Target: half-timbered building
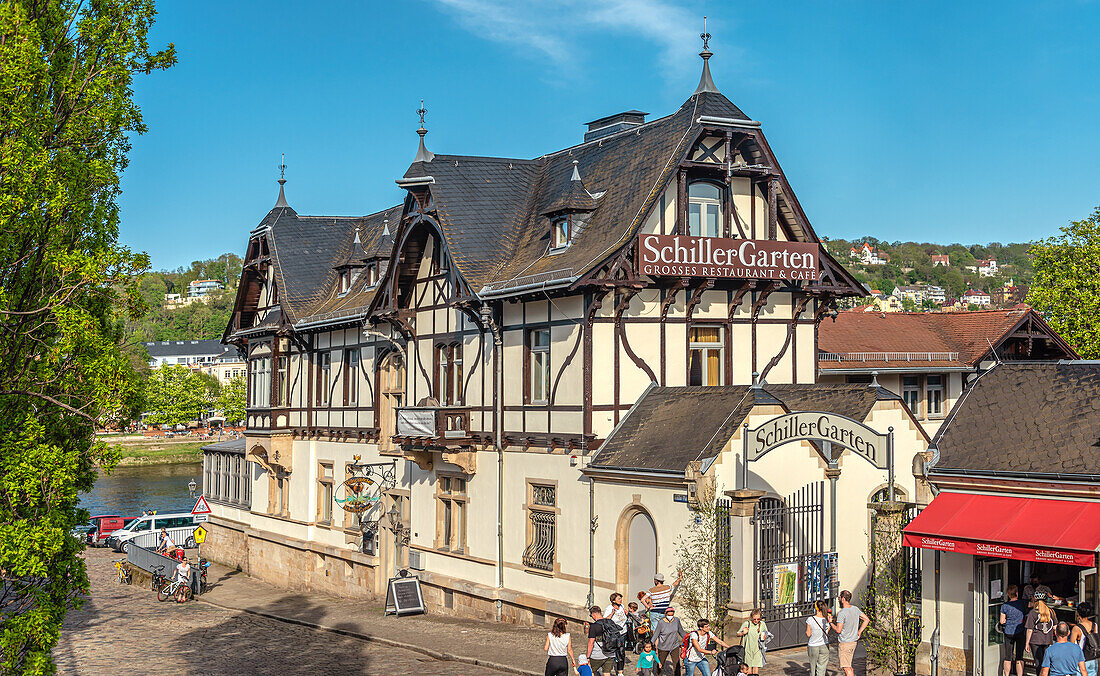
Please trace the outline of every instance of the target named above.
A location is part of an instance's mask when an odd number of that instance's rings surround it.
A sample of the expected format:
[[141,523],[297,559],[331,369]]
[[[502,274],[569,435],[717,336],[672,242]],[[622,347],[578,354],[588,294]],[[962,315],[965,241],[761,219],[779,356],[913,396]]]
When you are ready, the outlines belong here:
[[[809,404],[897,434],[898,483],[915,495],[912,458],[928,441],[896,395],[859,385],[817,386],[817,326],[839,298],[866,292],[821,246],[760,126],[714,86],[704,45],[702,75],[695,91],[678,110],[657,119],[635,110],[592,121],[578,145],[530,159],[452,155],[428,151],[422,109],[416,158],[396,183],[406,192],[402,203],[364,217],[302,216],[286,201],[281,179],[278,202],[252,232],[227,340],[248,356],[247,435],[242,456],[207,455],[207,474],[249,484],[238,500],[207,490],[215,509],[207,553],[279,584],[355,595],[384,593],[386,580],[403,567],[420,576],[429,604],[468,615],[539,623],[551,612],[579,618],[584,604],[676,566],[675,542],[700,481],[750,502],[839,477],[841,464],[863,462],[845,450],[827,458],[813,441],[795,441],[796,456],[760,458],[759,469],[735,471],[750,416],[757,423]],[[726,407],[730,417],[707,410],[708,440],[696,429],[685,451],[662,447],[638,432],[664,400],[677,402],[677,424],[692,428],[691,406]],[[859,524],[866,523],[865,504],[886,480],[884,455],[863,453],[875,468],[858,475]],[[852,583],[864,575],[853,552]],[[619,438],[613,449],[601,450],[610,436]]]

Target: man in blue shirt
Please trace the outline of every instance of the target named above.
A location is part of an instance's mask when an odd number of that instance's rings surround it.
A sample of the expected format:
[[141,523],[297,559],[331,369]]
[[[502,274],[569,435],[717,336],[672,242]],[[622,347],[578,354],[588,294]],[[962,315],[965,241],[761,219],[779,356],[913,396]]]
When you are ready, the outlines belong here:
[[1018,598],[1018,585],[1009,585],[1006,591],[1007,601],[1001,605],[999,622],[1002,626],[1005,639],[1002,648],[1003,672],[1005,676],[1011,676],[1014,669],[1017,676],[1023,676],[1024,668],[1023,657],[1026,633],[1024,625],[1024,620],[1028,610],[1027,602]]
[[1056,643],[1047,648],[1041,666],[1041,676],[1087,676],[1083,652],[1079,646],[1069,642],[1070,628],[1066,622],[1060,622],[1055,629]]

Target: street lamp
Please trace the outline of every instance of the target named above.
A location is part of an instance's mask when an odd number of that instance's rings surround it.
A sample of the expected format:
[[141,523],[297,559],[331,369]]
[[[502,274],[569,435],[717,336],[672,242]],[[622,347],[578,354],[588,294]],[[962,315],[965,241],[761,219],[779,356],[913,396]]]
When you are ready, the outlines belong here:
[[192,499],[195,497],[195,492],[197,488],[197,483],[193,478],[188,484],[189,495]]

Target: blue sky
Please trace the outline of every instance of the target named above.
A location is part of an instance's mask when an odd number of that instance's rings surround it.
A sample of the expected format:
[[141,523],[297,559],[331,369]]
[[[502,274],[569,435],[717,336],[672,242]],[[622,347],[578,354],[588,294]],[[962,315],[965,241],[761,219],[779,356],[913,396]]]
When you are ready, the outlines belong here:
[[588,120],[635,107],[658,117],[672,112],[689,96],[698,80],[702,14],[708,14],[714,78],[720,89],[762,127],[819,235],[945,242],[1027,241],[1054,234],[1071,219],[1084,218],[1100,201],[1100,86],[1099,2],[926,2],[748,3],[659,0],[405,0],[401,2],[162,2],[152,44],[177,43],[180,64],[169,71],[138,78],[134,89],[150,132],[135,140],[123,184],[121,241],[150,254],[155,268],[171,268],[228,251],[243,253],[248,234],[276,201],[279,155],[286,152],[288,201],[301,214],[364,215],[398,203],[402,196],[394,183],[415,155],[418,102],[426,100],[429,149],[450,153],[530,158],[578,143]]

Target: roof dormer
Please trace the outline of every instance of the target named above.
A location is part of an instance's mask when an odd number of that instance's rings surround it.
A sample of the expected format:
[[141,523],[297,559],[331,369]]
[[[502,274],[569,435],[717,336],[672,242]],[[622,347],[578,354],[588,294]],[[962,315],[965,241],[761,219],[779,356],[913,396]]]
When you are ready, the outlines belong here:
[[603,193],[594,195],[587,190],[580,175],[578,161],[574,159],[572,173],[569,181],[558,196],[543,213],[550,221],[550,253],[561,251],[568,247],[590,215],[598,206],[598,199]]

